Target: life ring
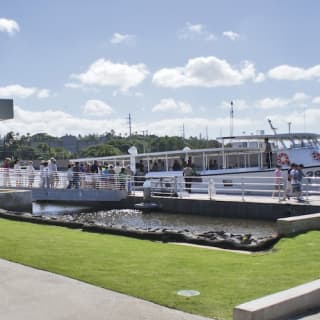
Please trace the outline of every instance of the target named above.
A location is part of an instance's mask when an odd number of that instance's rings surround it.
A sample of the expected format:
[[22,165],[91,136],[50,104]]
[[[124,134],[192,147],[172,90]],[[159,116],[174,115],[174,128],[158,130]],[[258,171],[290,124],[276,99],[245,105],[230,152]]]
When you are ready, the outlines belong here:
[[287,165],[289,164],[289,158],[287,154],[285,153],[279,153],[277,156],[277,162],[278,164]]
[[312,155],[314,160],[320,160],[320,153],[315,151],[312,153]]

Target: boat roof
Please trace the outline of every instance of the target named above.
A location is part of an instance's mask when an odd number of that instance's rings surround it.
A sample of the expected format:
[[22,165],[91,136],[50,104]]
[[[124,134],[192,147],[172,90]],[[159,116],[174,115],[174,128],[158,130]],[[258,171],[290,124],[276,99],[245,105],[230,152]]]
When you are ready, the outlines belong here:
[[[212,147],[214,148],[193,149],[183,150],[163,151],[159,152],[139,153],[134,156],[137,158],[151,159],[156,158],[162,159],[169,158],[174,158],[178,157],[182,155],[207,154],[235,153],[239,152],[242,153],[246,150],[249,154],[251,152],[256,152],[253,148],[240,148],[228,147],[230,148],[222,147],[218,148]],[[116,160],[125,160],[130,159],[130,154],[124,154],[120,155],[95,157],[84,158],[70,159],[72,161],[91,161],[95,160],[99,161]]]
[[267,139],[272,140],[277,140],[281,139],[283,140],[304,139],[315,139],[320,137],[320,134],[303,132],[303,133],[297,132],[299,133],[287,133],[271,134],[251,135],[232,136],[218,137],[217,136],[217,140],[228,140],[226,139],[233,140],[263,140],[267,138]]
[[[252,147],[248,148],[243,148],[227,147],[224,146],[220,147],[207,148],[197,149],[187,149],[168,151],[155,152],[143,153],[139,153],[134,156],[137,158],[151,159],[156,158],[162,159],[169,158],[175,158],[183,155],[206,154],[220,154],[222,153],[231,154],[247,152],[248,153],[252,152],[256,152],[255,150],[259,149],[259,147],[255,148]],[[306,139],[315,139],[320,137],[320,134],[310,133],[281,133],[279,134],[269,134],[257,135],[249,135],[222,137],[217,138],[217,140],[228,140],[226,139],[235,140],[246,140],[244,141],[252,140],[256,141],[261,139],[263,141],[266,137],[270,140],[283,140]],[[130,154],[123,154],[121,155],[94,157],[81,158],[73,159],[69,159],[72,161],[90,162],[95,160],[100,161],[117,161],[126,160],[130,159]]]

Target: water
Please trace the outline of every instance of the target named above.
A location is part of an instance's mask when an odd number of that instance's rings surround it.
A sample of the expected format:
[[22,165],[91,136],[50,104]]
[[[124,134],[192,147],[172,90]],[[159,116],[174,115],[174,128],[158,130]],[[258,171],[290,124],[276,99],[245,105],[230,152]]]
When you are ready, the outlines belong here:
[[33,203],[33,213],[36,215],[42,215],[57,216],[72,215],[75,219],[79,219],[80,222],[96,222],[108,225],[113,225],[126,226],[132,228],[140,228],[142,229],[155,228],[175,230],[188,230],[192,232],[199,233],[210,231],[223,231],[235,234],[251,234],[257,237],[266,237],[276,233],[276,222],[253,220],[223,218],[217,218],[205,216],[188,215],[159,212],[143,213],[137,210],[96,210],[91,208],[78,206],[43,204]]
[[56,204],[50,204],[43,202],[33,202],[33,204],[32,211],[34,215],[46,215],[50,216],[55,215],[59,215],[67,213],[77,213],[89,210],[89,208],[88,207],[72,205]]

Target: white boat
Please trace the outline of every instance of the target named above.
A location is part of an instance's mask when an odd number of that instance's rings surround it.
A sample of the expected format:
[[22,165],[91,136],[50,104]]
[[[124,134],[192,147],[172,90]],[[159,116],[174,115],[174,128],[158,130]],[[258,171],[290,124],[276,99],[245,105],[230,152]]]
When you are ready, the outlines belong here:
[[[320,179],[320,135],[312,133],[280,133],[274,134],[247,135],[216,138],[222,143],[220,148],[195,149],[185,148],[181,150],[138,154],[135,148],[131,149],[131,154],[119,156],[104,157],[88,159],[76,159],[80,161],[96,160],[109,163],[118,163],[122,166],[130,165],[138,179],[144,177],[158,181],[159,188],[176,188],[173,184],[173,178],[177,177],[178,188],[183,185],[182,171],[184,163],[191,162],[198,177],[194,177],[192,187],[194,191],[207,192],[210,184],[214,183],[215,191],[228,192],[241,191],[245,183],[247,192],[270,189],[274,188],[274,169],[277,164],[281,165],[284,181],[286,177],[286,173],[290,163],[304,164],[304,174],[311,179],[307,181],[312,185],[313,179]],[[266,138],[271,145],[270,163],[266,163],[267,157],[265,150]]]

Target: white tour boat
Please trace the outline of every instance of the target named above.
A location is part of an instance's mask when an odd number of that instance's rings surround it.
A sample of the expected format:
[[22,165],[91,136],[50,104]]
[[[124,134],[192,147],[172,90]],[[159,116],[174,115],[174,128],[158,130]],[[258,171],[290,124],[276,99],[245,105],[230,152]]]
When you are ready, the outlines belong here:
[[[312,133],[277,133],[269,134],[247,135],[217,138],[221,143],[221,148],[191,149],[187,147],[182,150],[138,154],[135,147],[130,148],[128,155],[104,157],[88,159],[76,159],[80,161],[96,160],[103,162],[115,164],[117,163],[121,166],[130,166],[135,175],[143,181],[144,177],[151,179],[159,186],[159,184],[166,189],[178,189],[183,185],[183,167],[186,162],[191,163],[197,176],[193,177],[192,190],[201,192],[208,191],[208,187],[213,184],[215,192],[241,191],[245,185],[246,192],[255,191],[265,191],[274,187],[274,169],[277,164],[281,165],[284,182],[286,178],[287,170],[291,163],[303,164],[305,173],[311,186],[315,178],[320,180],[320,135]],[[267,156],[266,148],[266,141],[268,141],[271,153]]]

